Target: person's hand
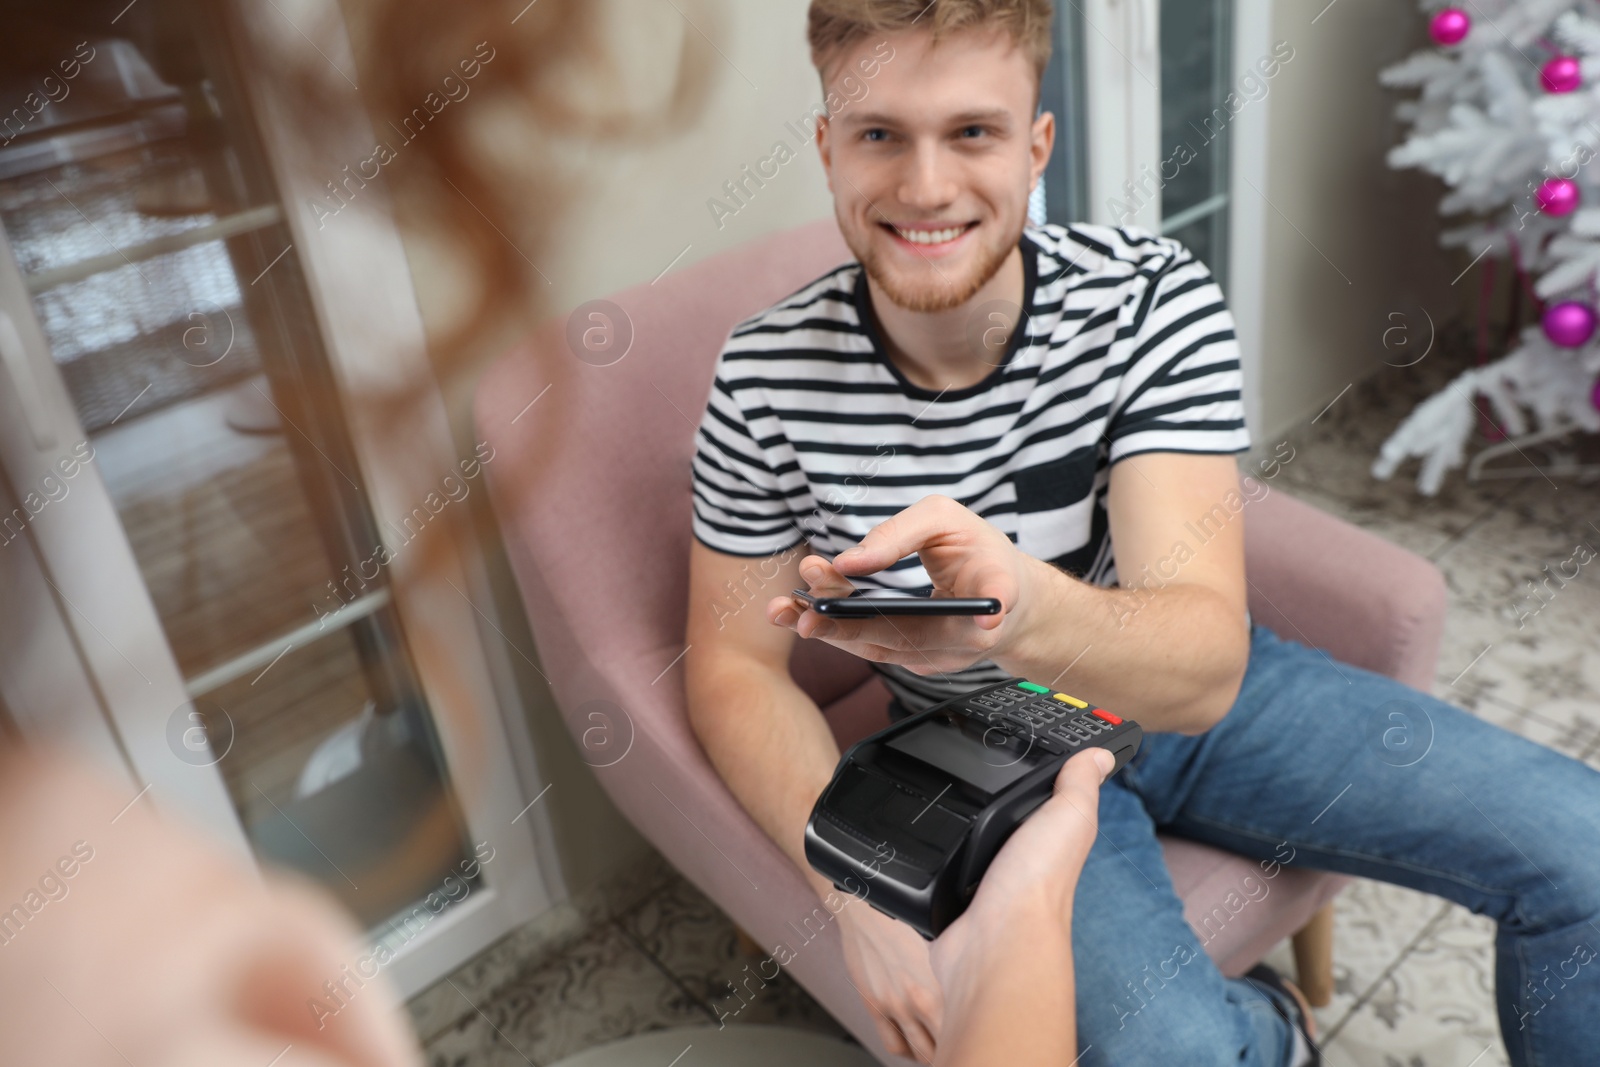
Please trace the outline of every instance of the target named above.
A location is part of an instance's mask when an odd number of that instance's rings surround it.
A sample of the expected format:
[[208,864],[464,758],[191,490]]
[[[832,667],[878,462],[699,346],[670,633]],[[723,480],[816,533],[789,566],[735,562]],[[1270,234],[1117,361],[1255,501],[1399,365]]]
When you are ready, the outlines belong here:
[[237,1064],[283,1067],[412,1067],[423,1062],[398,997],[381,973],[353,980],[367,951],[355,925],[307,883],[258,874],[199,835],[156,818],[149,795],[135,800],[133,788],[113,788],[87,766],[36,751],[0,760],[0,992],[0,1034],[5,1034],[5,1062],[123,1067],[130,1063],[190,1067]]
[[931,966],[942,985],[963,970],[963,961],[979,946],[1005,940],[1007,931],[1020,930],[1037,936],[1053,930],[1069,930],[1076,882],[1097,834],[1099,789],[1115,760],[1105,749],[1095,748],[1078,753],[1066,762],[1057,778],[1052,796],[1015,831],[987,869],[968,908],[931,945]]
[[884,1045],[894,1054],[911,1057],[922,1063],[932,1063],[942,1022],[942,997],[929,962],[929,943],[910,926],[879,913],[862,902],[852,902],[839,913],[844,953],[849,977],[868,1004]]
[[[986,872],[970,905],[931,945],[930,965],[944,995],[945,1039],[939,1047],[940,1063],[955,1067],[992,1063],[1055,1064],[1068,1062],[1078,1049],[1075,1016],[1076,993],[1071,946],[1071,916],[1076,883],[1097,832],[1098,789],[1115,761],[1103,749],[1091,749],[1068,760],[1057,778],[1053,795],[1008,839]],[[1028,1019],[1028,1026],[1017,1027],[1016,1019]]]
[[854,620],[825,618],[792,596],[777,596],[767,603],[768,621],[793,629],[802,638],[818,638],[869,661],[901,664],[917,674],[951,673],[995,656],[1025,627],[1021,613],[1030,583],[1024,577],[1039,563],[1019,550],[999,529],[947,496],[928,496],[878,525],[856,546],[839,553],[831,562],[813,554],[802,560],[800,572],[815,597],[848,596],[854,589],[849,577],[874,574],[915,553],[934,584],[933,596],[997,598],[1002,612],[992,616],[890,617]]

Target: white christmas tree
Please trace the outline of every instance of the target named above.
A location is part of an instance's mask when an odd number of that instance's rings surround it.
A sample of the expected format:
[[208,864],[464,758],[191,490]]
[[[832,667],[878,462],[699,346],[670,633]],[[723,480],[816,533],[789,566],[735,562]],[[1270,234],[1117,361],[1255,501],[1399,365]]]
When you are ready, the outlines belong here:
[[1439,208],[1444,215],[1468,215],[1470,220],[1441,234],[1442,245],[1506,260],[1535,279],[1533,291],[1542,306],[1539,325],[1522,329],[1515,349],[1498,361],[1469,369],[1419,405],[1384,443],[1371,473],[1385,480],[1407,459],[1420,456],[1419,490],[1434,496],[1449,470],[1462,465],[1478,416],[1475,397],[1482,394],[1508,439],[1573,430],[1600,432],[1600,344],[1596,344],[1596,276],[1600,269],[1600,168],[1587,165],[1600,156],[1600,0],[1472,0],[1465,10],[1422,0],[1436,47],[1415,54],[1380,74],[1383,85],[1421,90],[1419,97],[1398,104],[1397,115],[1411,124],[1408,139],[1388,154],[1391,167],[1421,167],[1451,186]]

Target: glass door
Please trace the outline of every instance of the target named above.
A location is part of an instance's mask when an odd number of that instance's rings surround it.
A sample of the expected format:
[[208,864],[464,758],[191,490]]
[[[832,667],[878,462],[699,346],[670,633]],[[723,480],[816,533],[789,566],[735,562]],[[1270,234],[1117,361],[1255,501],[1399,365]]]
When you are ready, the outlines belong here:
[[1084,177],[1086,221],[1109,225],[1133,225],[1159,231],[1161,215],[1160,161],[1162,61],[1159,0],[1084,0],[1057,6],[1066,42],[1082,51],[1075,73],[1079,99],[1066,114],[1079,127],[1061,139],[1062,149],[1076,154]]
[[[547,902],[533,851],[538,817],[516,822],[528,784],[516,765],[517,732],[494,713],[502,700],[478,633],[471,563],[446,550],[441,570],[404,588],[408,547],[474,488],[486,456],[455,457],[442,418],[418,428],[415,454],[380,457],[350,413],[352,384],[364,381],[360,352],[338,345],[339,301],[406,309],[386,339],[422,367],[420,324],[391,222],[317,242],[285,184],[284,131],[266,112],[273,88],[237,58],[260,24],[183,0],[146,0],[111,20],[101,8],[64,4],[29,51],[0,74],[0,100],[63,85],[27,123],[0,140],[0,353],[25,433],[4,439],[7,509],[0,522],[5,561],[37,572],[41,609],[80,632],[77,665],[64,643],[49,662],[87,676],[136,781],[263,863],[295,869],[321,883],[402,957],[394,970],[404,989],[422,986]],[[314,276],[318,256],[389,260],[362,277],[375,291],[331,297]],[[8,680],[19,677],[15,647],[0,644]],[[423,664],[446,662],[450,677],[426,678]],[[461,601],[438,603],[443,580]],[[431,604],[425,625],[413,605]]]
[[1086,0],[1057,6],[1055,55],[1044,80],[1043,101],[1058,117],[1058,142],[1045,176],[1052,221],[1081,220],[1113,225],[1139,225],[1178,237],[1221,276],[1225,270],[1230,176],[1228,132],[1232,115],[1224,105],[1232,82],[1234,0]]
[[1182,241],[1210,270],[1226,292],[1228,286],[1230,202],[1231,198],[1230,135],[1234,112],[1229,105],[1233,79],[1233,0],[1161,0],[1161,178],[1161,232]]
[[1261,331],[1266,215],[1268,82],[1260,66],[1284,55],[1271,41],[1269,0],[1073,0],[1056,5],[1056,55],[1044,80],[1043,104],[1058,116],[1058,140],[1044,180],[1050,221],[1137,226],[1177,238],[1210,268],[1229,301],[1241,343],[1249,422],[1258,425],[1258,341]]

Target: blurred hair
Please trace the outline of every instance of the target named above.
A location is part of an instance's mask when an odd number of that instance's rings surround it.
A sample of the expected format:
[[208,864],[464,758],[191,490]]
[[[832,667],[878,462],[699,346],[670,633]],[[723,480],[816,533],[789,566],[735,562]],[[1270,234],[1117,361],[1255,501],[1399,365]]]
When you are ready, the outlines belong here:
[[[557,311],[541,298],[549,281],[539,273],[569,204],[585,182],[580,168],[600,145],[638,144],[675,135],[699,117],[716,65],[713,41],[696,33],[683,34],[671,89],[650,102],[627,99],[620,60],[608,41],[602,3],[590,0],[509,0],[442,7],[432,0],[349,0],[343,11],[360,72],[361,97],[374,126],[417,105],[480,42],[487,41],[496,54],[472,82],[470,111],[435,124],[406,148],[406,158],[384,171],[400,224],[413,248],[440,248],[467,273],[468,304],[447,328],[429,337],[429,356],[446,397],[474,387],[481,362],[500,356],[505,343]],[[457,833],[446,803],[437,804],[398,854],[379,865],[379,876],[407,870]],[[391,395],[354,399],[377,406],[380,422],[398,441],[408,435],[413,405],[430,401],[433,382],[417,382]],[[448,522],[430,524],[400,581],[435,570],[447,545],[464,534],[465,510],[455,509]],[[473,706],[456,664],[430,655],[427,662],[445,697],[434,713]],[[458,791],[482,788],[483,737],[469,728],[474,744],[451,775]],[[509,515],[521,510],[522,479],[499,479],[496,510]],[[541,462],[564,463],[564,449],[583,447],[584,442],[551,442],[551,449],[533,448]],[[716,12],[694,11],[699,3],[681,0],[699,26],[718,36]],[[312,66],[313,83],[327,80],[328,66]],[[303,101],[308,117],[315,115],[315,94]],[[550,367],[552,381],[572,368]]]
[[[447,374],[464,346],[506,321],[527,323],[553,310],[528,297],[547,282],[534,269],[582,181],[572,162],[597,143],[652,140],[679,132],[699,114],[710,81],[712,44],[695,32],[682,36],[675,85],[651,107],[624,99],[619,61],[605,40],[604,5],[593,0],[474,2],[444,8],[429,0],[350,0],[344,12],[361,74],[361,95],[375,123],[413,109],[480,42],[487,41],[497,54],[471,85],[475,101],[470,119],[437,124],[407,149],[408,160],[385,172],[404,228],[453,247],[473,274],[474,303],[457,330],[430,339],[435,360]],[[522,141],[514,159],[504,149],[508,138]],[[716,19],[701,15],[694,20],[715,30]]]
[[[357,64],[360,100],[374,128],[413,111],[431,92],[464,101],[469,93],[444,81],[484,41],[496,54],[471,81],[472,107],[429,126],[381,176],[413,256],[442,250],[467,273],[468,307],[426,339],[434,377],[336,398],[335,408],[361,415],[396,444],[407,440],[441,388],[447,398],[473,386],[478,360],[499,355],[510,337],[556,311],[539,297],[547,283],[537,270],[583,177],[578,171],[591,147],[671,137],[699,117],[714,71],[721,5],[707,10],[708,0],[674,0],[695,30],[681,35],[672,85],[648,103],[628,98],[599,0],[473,0],[447,6],[428,0],[344,0],[321,7],[323,18],[343,20]],[[216,0],[156,0],[120,25],[126,0],[87,0],[69,19],[47,5],[6,4],[7,32],[0,36],[0,67],[15,75],[38,76],[79,41],[78,26],[96,16],[107,37],[127,36],[148,56],[187,64],[182,80],[201,81],[205,68],[187,39],[202,27],[201,37],[235,23]],[[252,57],[275,80],[273,95],[293,109],[296,134],[333,166],[350,161],[341,153],[350,142],[348,107],[351,80],[313,43],[332,27],[289,22],[288,52]],[[418,873],[437,871],[439,856],[461,848],[456,808],[441,796],[397,846],[356,876],[364,883],[411,882]],[[392,575],[399,584],[440,571],[452,542],[462,537],[466,508],[451,508],[444,519],[426,524]],[[473,709],[473,694],[456,664],[419,641],[410,650],[425,664],[435,716]],[[462,794],[485,788],[486,737],[477,729],[481,709],[458,722],[464,747],[451,753],[450,782]],[[86,441],[40,484],[50,500],[64,499],[80,463],[95,457]],[[25,747],[11,717],[0,713],[0,757]],[[441,483],[451,500],[465,499],[468,487],[450,475]],[[40,884],[45,894],[65,896],[69,887],[49,874]],[[467,883],[453,874],[442,883],[453,899],[466,895]],[[191,118],[191,136],[212,136],[198,115]],[[533,451],[544,463],[564,460],[555,448]],[[516,497],[518,482],[506,477],[495,490]]]
[[1052,0],[812,0],[808,14],[808,36],[813,62],[826,83],[827,68],[839,54],[865,38],[890,32],[928,28],[936,42],[953,32],[974,28],[1002,29],[1033,62],[1037,81],[1041,83],[1052,53],[1052,23],[1054,7]]

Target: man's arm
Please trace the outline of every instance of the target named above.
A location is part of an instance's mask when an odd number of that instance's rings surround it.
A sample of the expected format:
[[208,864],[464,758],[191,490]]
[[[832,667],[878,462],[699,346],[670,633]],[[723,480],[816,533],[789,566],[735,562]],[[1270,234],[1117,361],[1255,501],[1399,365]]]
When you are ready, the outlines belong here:
[[918,554],[939,596],[998,597],[1004,606],[1001,616],[884,620],[828,620],[786,596],[772,606],[771,617],[804,637],[822,639],[870,660],[898,663],[919,674],[955,671],[988,658],[1014,674],[1056,686],[1137,719],[1148,731],[1204,732],[1221,719],[1237,696],[1249,655],[1243,551],[1243,506],[1235,460],[1229,455],[1151,453],[1131,457],[1113,465],[1107,505],[1121,588],[1094,587],[1022,552],[995,527],[950,498],[930,496],[879,524],[856,546],[828,561],[813,555],[801,560],[801,572],[816,595],[847,595],[850,577],[880,572],[907,555]]
[[1016,674],[1048,681],[1111,709],[1125,709],[1148,728],[1198,734],[1225,716],[1237,696],[1249,655],[1243,529],[1245,504],[1233,455],[1149,453],[1126,458],[1112,467],[1107,505],[1120,589],[1094,587],[1036,560],[1030,560],[1034,586],[1028,598],[1029,623],[997,661]]
[[[685,658],[687,703],[691,724],[720,776],[754,819],[802,871],[809,871],[803,855],[803,830],[815,801],[830,779],[841,754],[817,705],[793,682],[787,666],[796,636],[786,628],[772,626],[765,616],[766,601],[797,586],[800,547],[762,560],[717,553],[695,540],[691,548],[689,602],[686,641],[692,650]],[[832,888],[814,872],[810,877],[820,891]]]
[[[829,727],[816,704],[792,681],[787,665],[796,635],[768,619],[771,599],[799,586],[800,547],[760,560],[714,552],[696,540],[691,548],[686,668],[687,705],[692,726],[716,769],[744,808],[788,856],[822,898],[835,892],[830,882],[810,868],[803,854],[804,828],[818,796],[830,780],[840,754]],[[880,1035],[890,1051],[932,1063],[942,1007],[929,962],[927,944],[915,931],[848,897],[838,916],[847,965],[853,981],[873,1011]]]

